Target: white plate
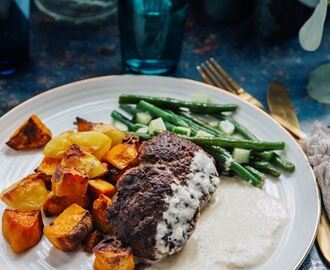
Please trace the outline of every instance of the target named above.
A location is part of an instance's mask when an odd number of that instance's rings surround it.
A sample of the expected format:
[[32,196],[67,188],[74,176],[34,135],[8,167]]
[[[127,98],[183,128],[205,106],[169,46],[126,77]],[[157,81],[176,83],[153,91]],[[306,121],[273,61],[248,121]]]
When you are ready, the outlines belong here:
[[[279,181],[267,180],[265,188],[272,195],[279,198],[287,207],[290,219],[281,239],[274,253],[265,263],[256,269],[278,270],[295,269],[300,265],[307,254],[314,240],[320,213],[320,199],[317,186],[312,171],[304,154],[293,138],[266,114],[228,93],[207,85],[189,80],[152,76],[130,76],[110,76],[78,82],[59,87],[30,99],[3,116],[0,120],[1,131],[0,136],[0,190],[8,186],[34,170],[42,158],[40,151],[17,152],[7,147],[4,143],[12,132],[26,119],[33,113],[39,116],[55,134],[65,130],[74,128],[73,122],[77,116],[94,121],[110,121],[110,111],[117,107],[118,96],[123,93],[153,95],[186,99],[194,92],[202,92],[211,96],[213,102],[226,103],[237,103],[241,107],[235,118],[248,127],[260,138],[267,140],[285,141],[287,145],[286,156],[296,164],[296,171],[292,174],[284,174]],[[92,269],[93,257],[83,252],[69,253],[64,253],[55,249],[44,237],[36,247],[20,255],[14,255],[1,234],[0,239],[0,268],[8,270],[41,269]],[[0,214],[6,206],[0,204]]]

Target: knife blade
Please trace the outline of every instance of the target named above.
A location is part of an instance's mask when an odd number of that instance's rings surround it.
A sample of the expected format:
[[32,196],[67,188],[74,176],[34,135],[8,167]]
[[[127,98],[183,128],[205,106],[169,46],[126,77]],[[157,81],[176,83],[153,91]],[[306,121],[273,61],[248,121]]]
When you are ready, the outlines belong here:
[[[277,81],[273,81],[270,85],[268,89],[267,98],[268,105],[271,115],[277,115],[288,123],[292,125],[295,129],[300,130],[300,125],[296,113],[295,109],[291,101],[287,90],[283,83]],[[327,216],[323,208],[322,211],[316,239],[319,249],[323,257],[328,265],[330,264],[330,224]]]
[[270,112],[282,118],[288,122],[296,128],[300,130],[300,126],[296,113],[295,109],[289,97],[288,91],[287,90],[283,83],[279,81],[273,81],[270,85],[268,89],[267,99]]

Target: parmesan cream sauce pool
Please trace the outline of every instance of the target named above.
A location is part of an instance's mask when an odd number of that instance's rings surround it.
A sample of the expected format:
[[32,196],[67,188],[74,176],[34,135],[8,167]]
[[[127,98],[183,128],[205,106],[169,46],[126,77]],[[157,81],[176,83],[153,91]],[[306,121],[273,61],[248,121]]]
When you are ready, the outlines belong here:
[[197,224],[195,231],[184,248],[180,252],[173,256],[164,259],[147,268],[149,270],[187,270],[214,269],[218,270],[237,269],[246,269],[260,265],[271,256],[280,238],[288,218],[286,210],[280,201],[263,191],[239,179],[222,179],[221,183],[209,204],[202,212]]

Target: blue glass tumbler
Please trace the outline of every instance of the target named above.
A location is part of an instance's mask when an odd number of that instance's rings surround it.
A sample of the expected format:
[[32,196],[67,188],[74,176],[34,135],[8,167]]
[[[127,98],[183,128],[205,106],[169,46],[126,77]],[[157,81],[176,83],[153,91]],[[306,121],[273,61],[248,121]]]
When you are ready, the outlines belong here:
[[185,22],[188,8],[188,0],[120,0],[118,3],[118,14],[120,33],[122,60],[125,71],[129,72],[147,74],[162,74],[170,72],[176,68],[180,55],[182,46]]
[[29,40],[29,22],[30,0],[0,0],[0,76],[9,75],[13,73],[28,60]]

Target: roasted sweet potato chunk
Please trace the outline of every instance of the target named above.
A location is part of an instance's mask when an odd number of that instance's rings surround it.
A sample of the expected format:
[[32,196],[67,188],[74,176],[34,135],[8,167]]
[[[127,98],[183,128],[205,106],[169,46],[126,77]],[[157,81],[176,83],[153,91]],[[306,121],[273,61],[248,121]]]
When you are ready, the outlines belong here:
[[88,192],[90,196],[94,199],[96,199],[102,194],[104,194],[106,196],[111,197],[115,194],[116,190],[116,188],[110,183],[106,181],[100,179],[96,179],[94,180],[89,180],[88,185]]
[[77,117],[76,120],[77,128],[79,132],[86,131],[97,131],[102,133],[106,135],[111,138],[112,142],[112,146],[122,143],[122,142],[126,135],[125,132],[122,131],[113,126],[113,125],[105,123],[96,123]]
[[31,174],[4,190],[0,196],[2,201],[9,206],[19,210],[24,210],[28,211],[41,209],[41,208],[47,197],[48,193],[45,184],[45,175],[41,173],[35,173]]
[[88,177],[86,173],[78,170],[74,168],[69,168],[59,165],[56,169],[54,174],[51,180],[52,182],[52,189],[53,193],[57,196],[83,196],[86,194],[88,183]]
[[29,119],[24,122],[10,137],[6,144],[10,147],[16,150],[22,150],[40,148],[46,145],[49,140],[51,139],[52,135],[51,131],[47,127],[36,115],[32,115]]
[[95,254],[94,270],[134,270],[135,266],[134,259],[132,252],[130,248],[124,248],[121,243],[121,242],[112,238],[108,238],[99,243],[93,250]]
[[89,208],[90,201],[87,195],[79,196],[60,196],[62,197],[57,196],[52,192],[50,192],[43,206],[43,211],[46,217],[56,216],[60,214],[67,208],[73,204],[75,203],[82,207],[82,208],[87,209]]
[[86,252],[91,253],[93,252],[93,248],[98,244],[104,239],[104,235],[98,231],[96,229],[95,231],[90,234],[89,234],[87,238],[83,244],[83,247]]
[[78,146],[74,144],[73,144],[68,151],[66,151],[64,155],[61,163],[66,167],[78,169],[78,170],[86,172],[89,178],[93,178],[101,176],[107,173],[108,171],[108,167],[106,163],[101,163],[96,157],[82,149]]
[[135,144],[123,143],[115,146],[111,149],[104,155],[103,160],[109,163],[115,167],[121,170],[124,169],[130,165],[137,162],[138,152],[137,146]]
[[5,209],[3,213],[2,220],[2,232],[4,237],[11,247],[14,252],[17,253],[24,251],[36,245],[40,240],[42,236],[43,224],[41,213],[40,211],[24,211]]
[[109,223],[108,218],[106,212],[107,208],[110,207],[111,203],[112,202],[110,198],[102,194],[101,194],[99,198],[94,201],[92,208],[92,215],[94,223],[97,229],[99,229],[102,233],[107,234],[111,233],[111,228],[109,227]]
[[63,251],[68,252],[74,251],[78,248],[79,244],[83,242],[92,231],[92,220],[89,211],[84,209],[77,204],[73,204],[65,210],[52,222],[44,228],[44,233],[48,240],[57,248]]
[[97,124],[97,123],[92,122],[79,117],[76,117],[76,123],[78,132],[90,131],[93,130],[93,126]]
[[40,164],[35,171],[44,173],[45,174],[49,176],[52,176],[55,172],[57,166],[61,163],[61,159],[59,158],[53,158],[45,156]]

